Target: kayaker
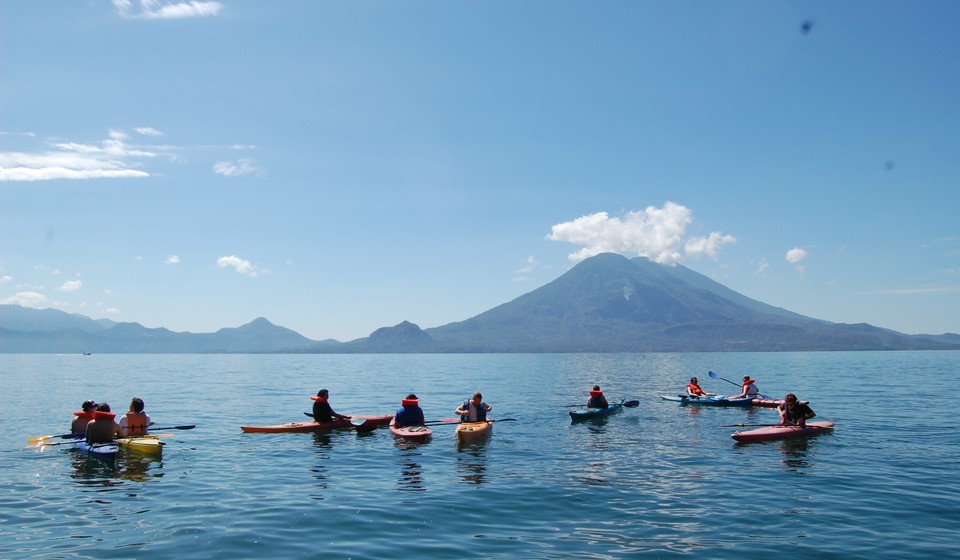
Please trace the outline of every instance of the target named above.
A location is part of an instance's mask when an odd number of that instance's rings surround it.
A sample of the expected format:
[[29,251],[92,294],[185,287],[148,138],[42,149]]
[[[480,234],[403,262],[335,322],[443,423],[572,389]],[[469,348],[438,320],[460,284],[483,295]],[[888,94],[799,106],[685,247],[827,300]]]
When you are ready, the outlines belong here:
[[124,433],[121,427],[115,420],[115,413],[112,413],[108,403],[101,403],[97,406],[97,410],[94,414],[94,419],[89,422],[86,428],[86,439],[87,443],[110,443],[117,437],[124,437]]
[[87,425],[92,420],[93,420],[97,405],[94,400],[87,400],[82,403],[81,410],[74,412],[75,417],[71,424],[71,434],[85,434]]
[[425,419],[423,411],[419,406],[419,402],[418,398],[415,394],[411,393],[403,399],[401,408],[397,410],[394,420],[394,425],[399,428],[413,426],[420,426],[425,425]]
[[717,395],[714,393],[709,393],[704,391],[699,385],[697,377],[692,377],[686,387],[688,396],[712,396]]
[[139,397],[134,397],[131,401],[129,410],[125,415],[120,418],[119,424],[127,436],[144,435],[148,434],[148,426],[152,423],[149,416],[144,411],[145,406],[143,400]]
[[609,405],[599,385],[595,385],[589,393],[589,397],[586,404],[587,408],[594,408],[605,409],[609,407]]
[[465,400],[463,404],[453,412],[461,417],[461,422],[482,422],[486,421],[486,413],[493,408],[482,400],[482,395],[479,391],[474,393],[471,399]]
[[787,393],[784,398],[784,403],[778,406],[778,411],[781,418],[781,425],[790,425],[794,426],[805,427],[806,420],[813,418],[817,415],[806,403],[799,403],[796,395],[792,393]]
[[310,398],[314,400],[313,409],[313,417],[316,422],[332,422],[336,419],[341,420],[348,420],[352,417],[336,413],[328,402],[329,396],[329,392],[326,388],[318,391],[317,396]]
[[755,384],[755,380],[751,379],[749,375],[744,375],[741,387],[741,393],[737,395],[732,395],[727,398],[756,398],[759,393],[758,389]]

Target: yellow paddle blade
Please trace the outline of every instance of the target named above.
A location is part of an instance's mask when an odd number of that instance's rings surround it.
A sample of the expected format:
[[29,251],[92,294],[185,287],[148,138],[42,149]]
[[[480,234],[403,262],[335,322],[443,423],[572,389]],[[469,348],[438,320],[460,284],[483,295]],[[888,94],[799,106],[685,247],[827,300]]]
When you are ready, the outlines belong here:
[[27,441],[31,443],[35,443],[45,441],[52,438],[57,437],[53,435],[43,435],[45,436],[41,436],[29,437],[28,436]]

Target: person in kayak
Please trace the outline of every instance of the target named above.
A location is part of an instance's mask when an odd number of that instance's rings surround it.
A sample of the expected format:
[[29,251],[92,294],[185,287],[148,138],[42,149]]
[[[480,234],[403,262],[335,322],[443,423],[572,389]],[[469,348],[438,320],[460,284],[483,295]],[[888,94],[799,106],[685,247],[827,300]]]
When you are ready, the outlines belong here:
[[697,397],[702,396],[713,396],[717,394],[713,393],[709,393],[704,391],[699,385],[697,377],[692,377],[686,387],[687,393],[689,396],[693,396]]
[[759,393],[758,389],[755,384],[755,380],[751,379],[749,375],[744,375],[741,387],[741,393],[737,395],[732,395],[727,398],[756,398]]
[[599,385],[595,385],[589,393],[589,397],[586,404],[586,408],[592,408],[605,409],[609,407],[609,405]]
[[125,434],[120,426],[115,420],[116,414],[111,412],[109,403],[102,403],[97,406],[97,410],[94,415],[94,419],[89,422],[86,428],[86,439],[87,443],[109,443],[118,437],[124,437]]
[[463,404],[453,412],[461,417],[461,422],[482,422],[486,421],[486,413],[493,408],[482,400],[482,395],[479,391],[474,393],[471,399],[465,400]]
[[798,402],[796,395],[792,393],[788,393],[784,398],[784,403],[778,406],[778,410],[781,420],[781,425],[797,426],[803,428],[805,427],[806,420],[813,418],[817,415],[807,404]]
[[419,402],[418,398],[415,394],[411,393],[403,399],[401,408],[397,410],[394,419],[394,425],[399,428],[413,426],[421,426],[425,425],[425,419],[423,411],[419,406]]
[[143,400],[139,397],[134,397],[131,401],[129,410],[125,415],[120,418],[119,424],[127,436],[134,436],[147,435],[149,426],[152,423],[149,416],[144,411],[145,406]]
[[314,400],[313,409],[313,416],[315,421],[323,423],[328,422],[332,422],[336,420],[348,420],[352,417],[336,413],[328,403],[329,393],[328,389],[322,389],[318,391],[317,396],[310,398]]
[[74,412],[75,417],[71,424],[71,433],[81,435],[85,434],[88,423],[93,420],[97,405],[94,400],[88,400],[82,403],[82,410]]

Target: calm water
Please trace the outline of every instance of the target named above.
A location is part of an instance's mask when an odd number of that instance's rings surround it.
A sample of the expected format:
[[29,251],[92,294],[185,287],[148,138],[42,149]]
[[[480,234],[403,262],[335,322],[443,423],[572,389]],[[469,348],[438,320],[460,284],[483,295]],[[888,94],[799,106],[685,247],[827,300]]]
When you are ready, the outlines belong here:
[[[0,355],[4,406],[0,421],[0,558],[211,558],[215,557],[434,558],[758,558],[777,554],[813,558],[936,558],[957,550],[960,504],[960,457],[955,405],[934,388],[953,385],[960,365],[960,353],[949,352],[734,354],[250,356],[164,355]],[[371,434],[241,434],[240,425],[301,421],[320,387],[329,387],[334,410],[345,413],[392,413],[409,390],[417,393],[428,418],[447,418],[462,399],[478,388],[494,408],[491,417],[518,419],[496,425],[492,438],[482,445],[458,449],[450,427],[438,427],[430,443],[401,445],[383,429]],[[113,466],[85,460],[65,448],[25,449],[27,436],[67,432],[71,413],[86,399],[105,400],[123,411],[133,395],[142,396],[157,425],[198,424],[192,431],[171,431],[162,461],[121,455]],[[780,396],[789,390],[808,400],[821,419],[835,419],[837,432],[805,440],[742,445],[731,440],[728,424],[774,422],[773,410],[690,408],[658,399],[658,393],[675,393],[695,374],[706,389],[731,394],[736,388],[706,375],[710,369],[733,381],[747,372],[757,378],[762,393]],[[567,405],[580,403],[593,383],[602,384],[609,398],[639,398],[642,405],[600,423],[570,424]]]

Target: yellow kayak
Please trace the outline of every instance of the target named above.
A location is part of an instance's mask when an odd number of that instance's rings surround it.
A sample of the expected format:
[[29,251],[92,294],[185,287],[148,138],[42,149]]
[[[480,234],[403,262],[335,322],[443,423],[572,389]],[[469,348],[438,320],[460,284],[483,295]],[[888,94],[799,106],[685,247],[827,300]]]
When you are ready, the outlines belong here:
[[472,442],[480,440],[490,435],[492,431],[493,425],[493,421],[485,421],[481,422],[463,422],[457,425],[455,432],[458,442]]
[[116,438],[116,442],[123,450],[148,455],[161,456],[163,447],[165,444],[156,437],[146,436],[131,436],[131,437]]

